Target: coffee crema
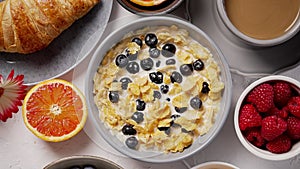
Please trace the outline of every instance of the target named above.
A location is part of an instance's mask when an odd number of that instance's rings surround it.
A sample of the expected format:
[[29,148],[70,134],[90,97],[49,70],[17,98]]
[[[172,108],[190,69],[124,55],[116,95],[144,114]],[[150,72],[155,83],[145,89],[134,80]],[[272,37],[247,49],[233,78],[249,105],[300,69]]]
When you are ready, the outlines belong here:
[[265,40],[276,38],[286,33],[293,25],[297,19],[299,15],[300,4],[300,0],[224,0],[225,9],[228,17],[234,26],[241,32],[248,36],[256,39]]

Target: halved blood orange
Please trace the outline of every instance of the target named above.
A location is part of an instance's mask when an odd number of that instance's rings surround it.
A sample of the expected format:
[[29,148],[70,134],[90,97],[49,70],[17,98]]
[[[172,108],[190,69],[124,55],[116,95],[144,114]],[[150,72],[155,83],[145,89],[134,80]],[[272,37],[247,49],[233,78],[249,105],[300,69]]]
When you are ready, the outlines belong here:
[[77,134],[83,127],[86,121],[87,117],[87,111],[85,99],[80,90],[72,84],[64,80],[58,79],[54,79],[50,80],[44,81],[31,88],[26,95],[23,103],[22,110],[23,119],[26,126],[30,131],[38,137],[46,141],[55,142],[63,141],[69,139]]

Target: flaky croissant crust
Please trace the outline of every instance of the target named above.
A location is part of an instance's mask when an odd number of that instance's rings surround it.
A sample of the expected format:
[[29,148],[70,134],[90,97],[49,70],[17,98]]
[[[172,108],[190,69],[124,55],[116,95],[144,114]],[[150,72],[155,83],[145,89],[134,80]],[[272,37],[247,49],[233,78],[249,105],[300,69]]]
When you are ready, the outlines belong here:
[[19,53],[27,54],[35,52],[44,48],[49,45],[49,44],[75,21],[86,14],[89,10],[97,4],[101,0],[6,0],[1,2],[0,3],[0,51],[4,52]]

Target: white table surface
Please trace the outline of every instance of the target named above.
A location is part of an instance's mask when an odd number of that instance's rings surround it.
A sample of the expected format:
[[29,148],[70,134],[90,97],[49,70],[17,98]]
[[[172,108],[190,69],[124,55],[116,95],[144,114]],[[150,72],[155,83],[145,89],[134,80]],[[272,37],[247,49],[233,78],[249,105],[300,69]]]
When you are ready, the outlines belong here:
[[[93,129],[91,124],[87,123],[84,129],[77,135],[71,139],[60,143],[52,143],[41,140],[33,135],[25,126],[23,122],[21,110],[5,123],[0,123],[0,169],[41,169],[49,163],[60,158],[75,155],[93,155],[106,158],[120,165],[125,169],[186,169],[207,161],[223,161],[231,163],[242,169],[281,169],[285,168],[300,169],[300,156],[296,157],[290,160],[275,162],[263,160],[246,151],[237,138],[233,126],[233,114],[234,104],[243,87],[236,86],[236,90],[234,94],[231,111],[223,128],[211,144],[203,150],[184,160],[170,163],[158,164],[152,164],[139,161],[126,157],[115,150],[103,140],[93,136]],[[74,69],[60,78],[71,81],[84,92],[84,81],[85,73],[90,57],[88,57]],[[123,9],[120,5],[114,2],[111,18],[110,17],[111,24],[115,24],[115,21],[121,18],[133,19],[138,17]],[[237,85],[245,78],[237,74],[233,74],[233,85]],[[231,60],[234,57],[228,57],[230,67],[234,67],[239,63],[232,63]],[[199,3],[207,4],[204,0],[192,0],[195,4]],[[280,66],[276,65],[274,70],[268,69],[264,72],[265,68],[261,71],[264,73],[275,70]],[[199,25],[202,21],[200,16],[199,20],[195,18],[195,24]],[[226,45],[218,44],[225,51],[224,53],[226,56]],[[182,16],[182,9],[178,9],[175,13]],[[212,39],[217,38],[219,34],[211,33]],[[203,30],[207,29],[206,24],[202,27],[200,26]],[[190,9],[195,12],[195,5]],[[286,75],[294,75],[293,71],[292,73]]]

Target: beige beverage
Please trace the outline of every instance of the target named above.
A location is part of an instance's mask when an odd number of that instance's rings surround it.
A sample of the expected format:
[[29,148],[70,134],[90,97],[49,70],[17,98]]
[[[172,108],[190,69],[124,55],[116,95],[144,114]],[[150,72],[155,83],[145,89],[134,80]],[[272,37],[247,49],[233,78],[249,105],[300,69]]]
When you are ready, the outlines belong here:
[[225,8],[228,16],[230,20],[237,29],[243,33],[253,38],[258,39],[264,40],[271,39],[278,37],[282,35],[290,29],[296,20],[299,14],[300,0],[225,0]]

